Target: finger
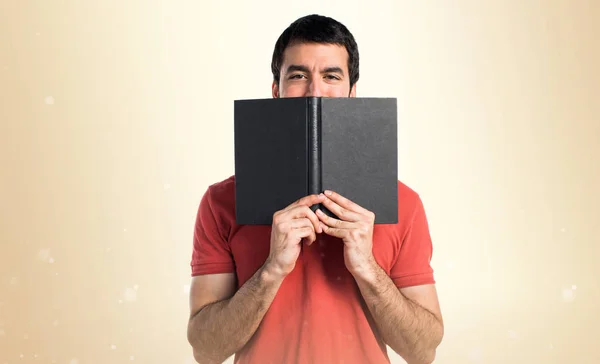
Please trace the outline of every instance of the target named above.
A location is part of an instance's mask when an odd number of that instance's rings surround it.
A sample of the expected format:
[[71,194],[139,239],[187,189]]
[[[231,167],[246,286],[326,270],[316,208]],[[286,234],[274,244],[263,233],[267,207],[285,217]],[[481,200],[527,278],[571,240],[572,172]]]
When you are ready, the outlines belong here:
[[326,197],[330,199],[343,208],[355,212],[362,214],[366,214],[370,212],[369,211],[356,203],[334,191],[329,190],[325,190]]
[[279,225],[279,230],[283,232],[287,232],[296,229],[307,227],[314,229],[314,223],[310,220],[307,218],[299,218],[297,219],[292,219],[284,222]]
[[328,235],[343,239],[347,237],[349,233],[349,231],[350,230],[331,227],[328,226],[323,223],[321,223],[321,227],[324,233],[328,234]]
[[320,221],[326,225],[333,228],[343,229],[347,229],[352,227],[352,224],[346,221],[341,221],[343,220],[336,219],[327,215],[319,209],[317,209],[316,214]]
[[281,219],[287,220],[289,219],[293,219],[306,218],[312,223],[314,230],[320,233],[319,220],[315,213],[307,206],[299,205],[281,215]]
[[310,236],[303,238],[303,239],[308,247],[309,246],[313,244],[316,240],[316,234],[313,232]]
[[327,198],[321,203],[341,220],[354,222],[362,220],[362,218],[360,214],[343,207],[338,204],[331,199]]
[[298,206],[307,206],[309,207],[315,204],[321,203],[325,198],[326,197],[322,194],[313,194],[306,196],[299,199],[288,206],[283,210],[285,211],[289,210]]
[[297,239],[301,241],[303,238],[308,238],[311,243],[316,240],[316,236],[312,226],[308,226],[310,227],[304,227],[296,229],[293,230],[291,234],[295,240],[296,239]]

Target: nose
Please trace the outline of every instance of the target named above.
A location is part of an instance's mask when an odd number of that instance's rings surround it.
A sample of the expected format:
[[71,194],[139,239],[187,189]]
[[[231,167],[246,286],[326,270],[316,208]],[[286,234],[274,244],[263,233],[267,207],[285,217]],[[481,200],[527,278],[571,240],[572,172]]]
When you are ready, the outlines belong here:
[[320,80],[316,79],[312,79],[308,85],[306,92],[306,96],[313,97],[322,97],[323,95],[323,89],[321,83],[320,85]]

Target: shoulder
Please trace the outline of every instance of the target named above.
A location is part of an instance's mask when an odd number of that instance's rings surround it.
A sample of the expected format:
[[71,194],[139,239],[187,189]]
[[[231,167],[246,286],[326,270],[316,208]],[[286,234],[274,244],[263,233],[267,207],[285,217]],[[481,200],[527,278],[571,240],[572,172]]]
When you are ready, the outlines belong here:
[[235,176],[232,175],[222,180],[210,184],[207,189],[206,189],[202,198],[201,208],[210,210],[213,215],[218,216],[221,220],[230,221],[235,221]]
[[415,213],[422,209],[422,201],[420,196],[418,192],[414,189],[398,179],[398,187],[397,191],[398,195],[398,217],[399,221],[405,221],[410,222],[414,217]]
[[225,179],[215,182],[209,185],[207,189],[207,194],[209,194],[211,198],[224,199],[230,203],[234,203],[235,191],[235,176],[231,175]]

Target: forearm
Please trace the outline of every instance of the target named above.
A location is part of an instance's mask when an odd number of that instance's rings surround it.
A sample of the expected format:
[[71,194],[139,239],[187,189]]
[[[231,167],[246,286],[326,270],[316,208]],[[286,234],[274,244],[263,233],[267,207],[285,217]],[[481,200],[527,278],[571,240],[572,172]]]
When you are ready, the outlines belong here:
[[435,357],[436,348],[440,344],[443,334],[443,327],[441,321],[432,313],[404,296],[389,277],[374,261],[365,273],[355,277],[361,293],[386,343],[410,364],[431,363]]
[[275,275],[263,266],[229,299],[207,305],[196,314],[190,321],[189,325],[188,338],[193,349],[196,360],[200,363],[221,363],[243,347],[255,332],[272,302],[283,279],[279,275]]

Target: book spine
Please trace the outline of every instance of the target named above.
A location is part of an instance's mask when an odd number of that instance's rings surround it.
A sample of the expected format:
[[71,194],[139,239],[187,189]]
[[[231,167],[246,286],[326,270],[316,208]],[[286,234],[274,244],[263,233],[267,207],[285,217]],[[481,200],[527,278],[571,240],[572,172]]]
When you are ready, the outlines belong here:
[[[308,131],[308,161],[308,194],[317,194],[322,192],[321,167],[321,99],[317,97],[312,97],[308,99]],[[313,206],[313,210],[316,210],[317,206]]]

